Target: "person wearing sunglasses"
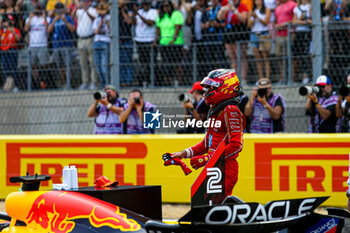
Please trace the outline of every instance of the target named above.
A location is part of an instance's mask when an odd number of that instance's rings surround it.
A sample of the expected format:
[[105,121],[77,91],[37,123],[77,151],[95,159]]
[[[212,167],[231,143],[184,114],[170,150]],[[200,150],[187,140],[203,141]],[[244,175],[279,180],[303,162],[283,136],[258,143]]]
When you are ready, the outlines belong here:
[[334,91],[333,93],[332,84],[330,78],[324,75],[320,75],[317,79],[315,86],[318,86],[320,90],[318,93],[307,94],[308,99],[306,105],[306,115],[310,116],[308,128],[308,133],[335,133],[336,129],[337,119],[335,111],[337,100],[338,102],[338,97]]

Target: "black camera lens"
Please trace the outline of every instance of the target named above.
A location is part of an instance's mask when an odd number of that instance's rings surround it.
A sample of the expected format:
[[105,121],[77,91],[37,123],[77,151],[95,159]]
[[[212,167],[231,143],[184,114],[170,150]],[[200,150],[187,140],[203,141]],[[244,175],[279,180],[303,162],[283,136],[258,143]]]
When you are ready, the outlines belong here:
[[140,100],[140,98],[136,97],[134,99],[135,104],[137,104],[137,105],[141,103]]
[[95,100],[99,100],[103,97],[102,96],[100,92],[95,92],[93,95],[93,96]]
[[341,86],[339,90],[339,94],[343,97],[344,97],[348,96],[350,92],[349,87],[345,86]]
[[258,89],[257,94],[262,98],[267,95],[267,89],[265,88],[263,89]]

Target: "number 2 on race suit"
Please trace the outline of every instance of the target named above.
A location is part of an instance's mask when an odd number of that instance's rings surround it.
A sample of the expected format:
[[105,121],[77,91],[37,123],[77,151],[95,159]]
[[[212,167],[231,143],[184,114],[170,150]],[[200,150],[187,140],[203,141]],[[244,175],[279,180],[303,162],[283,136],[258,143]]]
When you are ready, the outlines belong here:
[[222,191],[222,186],[223,185],[219,184],[222,178],[222,173],[220,169],[216,167],[210,167],[212,168],[207,168],[207,176],[209,177],[207,183],[207,194],[217,193],[221,193]]

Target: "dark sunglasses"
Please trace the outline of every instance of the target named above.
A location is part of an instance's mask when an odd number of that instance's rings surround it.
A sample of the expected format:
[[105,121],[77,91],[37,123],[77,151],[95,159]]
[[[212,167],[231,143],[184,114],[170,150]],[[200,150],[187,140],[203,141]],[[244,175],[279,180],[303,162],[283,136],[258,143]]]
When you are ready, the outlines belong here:
[[318,86],[322,89],[326,88],[325,87],[324,84],[323,86]]

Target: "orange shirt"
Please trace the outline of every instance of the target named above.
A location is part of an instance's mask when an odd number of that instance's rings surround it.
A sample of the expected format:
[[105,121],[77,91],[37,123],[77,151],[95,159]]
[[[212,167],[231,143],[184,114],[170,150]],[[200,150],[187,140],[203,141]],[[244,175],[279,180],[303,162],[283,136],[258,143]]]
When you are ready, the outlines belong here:
[[[17,47],[17,43],[16,38],[14,34],[14,32],[12,32],[7,29],[3,29],[0,31],[1,37],[1,45],[0,50],[5,51],[6,51],[10,49],[16,49]],[[14,27],[15,32],[19,38],[21,37],[19,29],[15,28]]]
[[[251,11],[253,8],[253,0],[240,0],[240,3],[243,3],[248,9],[248,11]],[[222,0],[220,4],[222,6],[224,6],[228,4],[229,0]]]

